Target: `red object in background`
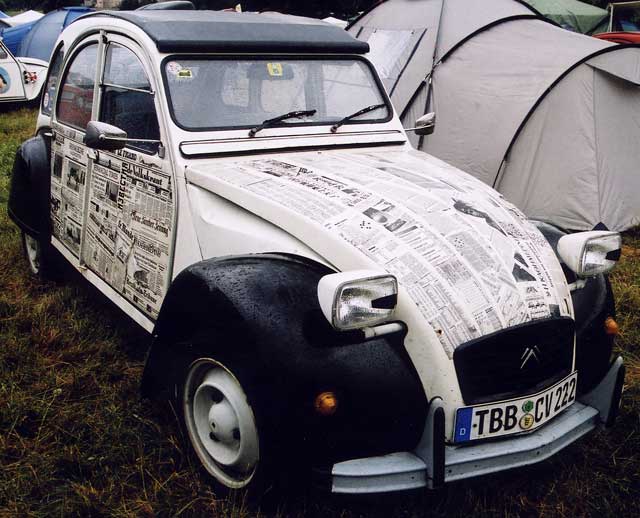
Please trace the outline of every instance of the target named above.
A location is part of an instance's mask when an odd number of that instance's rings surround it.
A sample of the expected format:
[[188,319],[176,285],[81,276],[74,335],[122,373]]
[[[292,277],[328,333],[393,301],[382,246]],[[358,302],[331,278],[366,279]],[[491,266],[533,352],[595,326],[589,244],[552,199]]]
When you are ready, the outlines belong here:
[[594,35],[595,38],[601,39],[609,41],[616,43],[627,44],[640,44],[640,32],[626,32],[620,31],[618,32],[612,32],[602,33]]

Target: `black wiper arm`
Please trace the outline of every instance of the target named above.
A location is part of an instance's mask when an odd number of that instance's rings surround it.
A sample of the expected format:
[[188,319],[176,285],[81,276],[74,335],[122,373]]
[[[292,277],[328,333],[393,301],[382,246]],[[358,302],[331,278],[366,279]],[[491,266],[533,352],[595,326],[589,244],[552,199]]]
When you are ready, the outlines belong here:
[[270,119],[265,120],[259,125],[253,128],[249,132],[249,137],[254,137],[258,132],[275,124],[282,121],[293,118],[299,118],[316,115],[314,114],[318,111],[314,109],[312,110],[302,110],[289,112],[283,115]]
[[369,106],[362,109],[352,114],[345,117],[341,120],[333,125],[331,128],[331,133],[336,133],[339,127],[340,127],[350,120],[359,116],[367,113],[387,106],[384,103],[382,104],[378,104]]

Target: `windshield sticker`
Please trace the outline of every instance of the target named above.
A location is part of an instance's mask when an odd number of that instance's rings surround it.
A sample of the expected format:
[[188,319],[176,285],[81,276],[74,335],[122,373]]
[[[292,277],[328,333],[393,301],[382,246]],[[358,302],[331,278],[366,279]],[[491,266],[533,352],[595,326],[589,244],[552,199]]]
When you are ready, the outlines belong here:
[[193,76],[191,69],[184,68],[179,71],[178,70],[177,77],[180,79],[191,79]]
[[182,69],[182,67],[179,62],[172,61],[166,64],[166,72],[171,75],[176,76],[177,76]]
[[281,63],[267,63],[267,69],[270,76],[275,77],[282,77],[283,75],[283,67]]

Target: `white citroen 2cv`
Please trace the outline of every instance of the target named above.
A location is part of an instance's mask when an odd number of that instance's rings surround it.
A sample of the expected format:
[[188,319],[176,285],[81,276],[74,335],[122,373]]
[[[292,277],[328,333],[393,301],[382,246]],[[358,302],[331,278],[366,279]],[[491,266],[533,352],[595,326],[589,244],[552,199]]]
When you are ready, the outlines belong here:
[[[412,148],[367,56],[368,45],[320,21],[285,16],[196,11],[94,12],[73,23],[61,35],[53,54],[35,137],[24,143],[16,155],[8,212],[23,233],[26,256],[34,275],[50,274],[52,253],[60,254],[91,283],[150,333],[152,342],[142,382],[144,396],[172,400],[197,457],[219,487],[258,489],[281,473],[309,473],[335,493],[372,493],[427,487],[541,461],[598,426],[614,423],[625,374],[621,358],[612,360],[613,299],[606,275],[620,255],[620,235],[604,230],[571,234],[546,223],[532,222],[497,193],[465,173]],[[434,119],[426,116],[413,130],[427,134]]]

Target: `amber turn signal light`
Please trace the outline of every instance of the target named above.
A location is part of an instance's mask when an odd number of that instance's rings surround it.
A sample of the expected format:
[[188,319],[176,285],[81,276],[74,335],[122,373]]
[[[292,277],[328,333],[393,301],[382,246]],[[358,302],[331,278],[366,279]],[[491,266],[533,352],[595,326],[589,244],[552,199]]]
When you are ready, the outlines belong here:
[[604,323],[605,333],[609,335],[618,335],[620,332],[619,326],[617,322],[615,321],[613,317],[608,317],[605,321]]
[[314,407],[317,413],[323,416],[330,416],[335,414],[337,410],[338,406],[338,400],[334,392],[326,391],[328,392],[323,392],[317,395],[314,402]]

